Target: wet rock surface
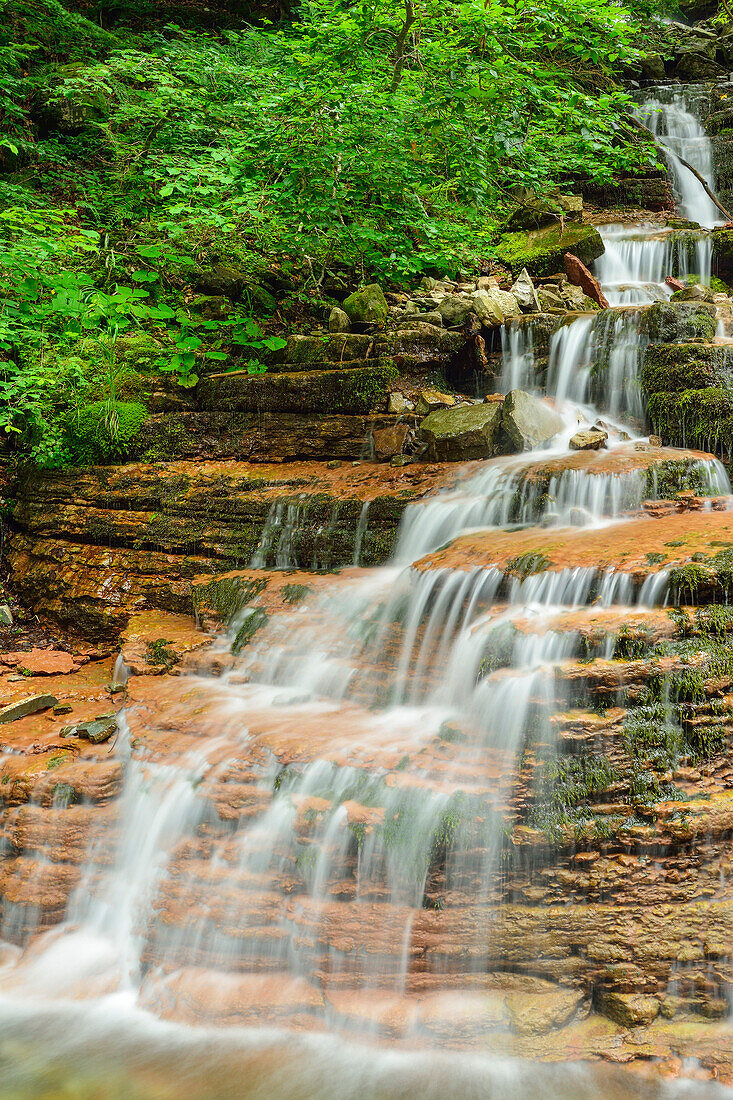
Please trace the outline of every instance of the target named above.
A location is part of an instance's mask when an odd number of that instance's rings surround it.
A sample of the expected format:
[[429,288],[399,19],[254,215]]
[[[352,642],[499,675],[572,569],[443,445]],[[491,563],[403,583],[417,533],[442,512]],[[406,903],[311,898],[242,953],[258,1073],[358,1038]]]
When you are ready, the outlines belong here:
[[[162,404],[138,437],[140,463],[34,475],[18,492],[6,555],[16,592],[48,622],[101,641],[100,647],[25,633],[9,634],[0,664],[0,923],[18,989],[49,946],[63,949],[71,897],[84,928],[83,898],[111,911],[133,897],[122,961],[70,978],[68,1001],[116,990],[133,957],[142,1008],[187,1025],[260,1026],[364,1036],[389,1045],[631,1063],[653,1074],[694,1074],[733,1081],[728,1001],[732,987],[733,669],[730,658],[733,515],[725,473],[704,448],[721,455],[731,372],[725,339],[715,335],[729,305],[726,295],[680,290],[684,300],[609,304],[587,267],[609,242],[585,219],[578,195],[516,211],[498,247],[505,265],[481,276],[425,280],[407,294],[369,286],[348,296],[324,329],[291,336],[261,378],[242,371],[208,377],[185,408]],[[670,246],[670,225],[642,242],[666,256],[699,256],[700,232],[686,223]],[[628,190],[650,210],[668,204],[667,180],[653,174]],[[674,63],[699,68],[700,36]],[[215,310],[226,276],[201,287]],[[659,437],[639,439],[646,412]],[[572,409],[597,400],[602,419]]]

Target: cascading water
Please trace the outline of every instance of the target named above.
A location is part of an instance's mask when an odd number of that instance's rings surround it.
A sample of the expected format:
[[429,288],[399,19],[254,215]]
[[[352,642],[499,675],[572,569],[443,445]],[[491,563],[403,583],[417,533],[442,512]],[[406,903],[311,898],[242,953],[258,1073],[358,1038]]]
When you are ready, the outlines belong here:
[[693,112],[695,100],[685,95],[685,88],[671,87],[657,90],[657,94],[640,105],[636,113],[638,118],[660,141],[667,151],[667,157],[682,216],[709,228],[725,220],[696,177],[681,162],[680,157],[693,166],[711,188],[714,184],[712,148],[710,140],[699,120]]
[[708,230],[725,220],[698,180],[680,160],[682,158],[694,167],[712,188],[714,184],[712,144],[696,114],[700,99],[684,87],[658,88],[655,95],[638,105],[635,116],[656,136],[665,149],[672,182],[681,215],[701,228],[686,227],[669,228],[647,223],[600,226],[606,252],[594,265],[611,306],[639,304],[668,299],[672,291],[664,283],[668,275],[682,280],[694,276],[696,283],[710,284],[712,257],[712,242]]
[[641,223],[629,225],[599,227],[605,248],[604,255],[595,262],[596,275],[604,286],[607,299],[612,306],[643,304],[668,300],[673,291],[664,283],[668,275],[683,280],[692,275],[696,281],[706,285],[710,283],[712,258],[712,242],[708,232],[694,229],[673,229]]
[[[11,1042],[18,1029],[17,1064],[33,1063],[26,1048],[30,1017],[48,1032],[61,1018],[73,1036],[83,1035],[87,1059],[114,1043],[110,1065],[124,1077],[134,1060],[156,1067],[155,1049],[167,1049],[166,1067],[188,1047],[201,1062],[192,1095],[244,1096],[516,1096],[540,1087],[549,1096],[627,1095],[612,1074],[566,1067],[561,1074],[481,1057],[458,1063],[435,1050],[465,1044],[480,1052],[485,1034],[497,1032],[505,1057],[513,1048],[504,995],[511,963],[502,956],[501,921],[508,828],[520,818],[516,781],[526,749],[551,757],[556,748],[552,715],[572,703],[584,614],[664,606],[669,581],[665,569],[651,570],[643,584],[629,572],[585,566],[549,567],[536,550],[499,564],[450,570],[424,557],[475,528],[595,528],[623,521],[624,513],[661,494],[656,467],[638,436],[644,413],[637,384],[643,349],[638,310],[624,309],[583,316],[555,329],[545,380],[537,368],[530,325],[504,331],[504,388],[527,387],[551,397],[566,417],[567,430],[548,450],[494,460],[447,490],[406,509],[392,565],[365,575],[348,573],[314,599],[272,618],[243,657],[221,678],[189,677],[171,699],[165,729],[181,724],[185,748],[173,764],[158,759],[134,728],[140,717],[133,705],[115,751],[126,772],[117,845],[93,845],[64,926],[40,938],[1,970],[0,1021]],[[171,1010],[200,1022],[213,1018],[384,1038],[385,1033],[422,1047],[419,1057],[375,1047],[346,1063],[330,1035],[281,1039],[194,1031],[156,1019]],[[609,229],[608,282],[661,285],[671,253],[666,243],[639,238],[639,248]],[[290,568],[300,504],[290,501],[274,506],[251,566]],[[610,468],[603,454],[569,454],[565,437],[600,414],[610,421]],[[678,456],[701,493],[728,495],[731,487],[720,462]],[[369,512],[365,505],[357,525],[354,561],[357,566]],[[6,909],[0,925],[15,942],[25,938]],[[61,1062],[79,1057],[79,1045],[71,1037],[56,1055]],[[229,1074],[218,1093],[210,1050]],[[16,1095],[35,1095],[36,1081],[25,1076]],[[81,986],[92,1005],[72,1003]]]

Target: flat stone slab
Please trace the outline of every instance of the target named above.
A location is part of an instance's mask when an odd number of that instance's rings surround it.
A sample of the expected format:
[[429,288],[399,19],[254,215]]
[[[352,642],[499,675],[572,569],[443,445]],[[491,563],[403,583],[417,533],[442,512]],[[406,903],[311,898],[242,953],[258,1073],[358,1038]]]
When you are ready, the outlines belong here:
[[14,702],[0,709],[0,724],[5,724],[52,707],[58,703],[58,698],[50,694],[37,694]]
[[413,567],[421,571],[446,568],[467,570],[492,567],[506,569],[516,562],[534,556],[543,566],[535,571],[581,568],[613,569],[641,578],[667,568],[678,567],[691,562],[694,555],[712,556],[721,550],[733,547],[733,511],[689,511],[656,518],[643,516],[610,524],[598,529],[568,528],[545,530],[535,527],[514,531],[490,530],[465,535],[456,539],[446,548],[423,558]]

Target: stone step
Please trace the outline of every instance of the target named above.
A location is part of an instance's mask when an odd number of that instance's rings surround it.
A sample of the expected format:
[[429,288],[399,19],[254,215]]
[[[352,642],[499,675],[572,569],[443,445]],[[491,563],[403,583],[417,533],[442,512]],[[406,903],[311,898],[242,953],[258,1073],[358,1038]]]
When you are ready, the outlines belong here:
[[366,367],[340,367],[334,370],[316,370],[277,374],[251,375],[244,371],[226,373],[208,376],[199,383],[197,398],[200,409],[219,411],[318,413],[337,414],[367,414],[385,406],[390,385],[398,375],[397,367],[377,363]]
[[167,462],[178,459],[218,460],[230,458],[255,462],[315,460],[358,460],[371,456],[373,433],[393,425],[396,417],[385,414],[348,415],[339,412],[307,413],[279,411],[234,412],[225,409],[217,411],[185,411],[154,415],[144,422],[134,444],[134,456],[144,462]]
[[404,468],[367,463],[330,469],[326,463],[256,464],[237,462],[169,462],[40,474],[20,487],[14,518],[15,531],[8,542],[7,559],[13,571],[16,588],[24,600],[43,615],[100,637],[118,635],[131,612],[151,607],[178,613],[190,611],[191,579],[196,576],[248,565],[262,541],[262,564],[321,570],[349,566],[357,553],[361,565],[382,563],[390,556],[404,506],[453,479],[456,466],[418,464]]
[[419,572],[444,569],[478,570],[496,568],[517,579],[532,577],[541,573],[586,569],[599,572],[610,571],[628,576],[637,590],[646,579],[666,570],[677,602],[697,604],[725,594],[731,583],[730,549],[733,545],[733,514],[728,497],[714,502],[718,511],[691,510],[653,518],[648,516],[613,523],[598,529],[569,528],[546,530],[531,528],[515,531],[489,531],[461,536],[444,549],[425,557],[413,567]]

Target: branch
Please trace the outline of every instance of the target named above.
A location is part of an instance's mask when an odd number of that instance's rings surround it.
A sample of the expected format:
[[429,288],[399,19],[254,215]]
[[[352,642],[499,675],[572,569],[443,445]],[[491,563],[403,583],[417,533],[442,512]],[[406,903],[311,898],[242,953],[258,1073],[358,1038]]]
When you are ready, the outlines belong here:
[[412,0],[404,0],[405,6],[405,19],[396,42],[395,57],[396,57],[390,89],[391,94],[396,92],[402,76],[402,72],[406,61],[406,47],[409,34],[412,27],[416,21],[415,13]]
[[629,120],[635,127],[649,136],[657,148],[666,155],[670,153],[686,168],[692,173],[701,185],[707,195],[728,221],[733,221],[733,217],[720,202],[702,175],[686,160],[665,146],[650,129],[633,116],[629,116]]

